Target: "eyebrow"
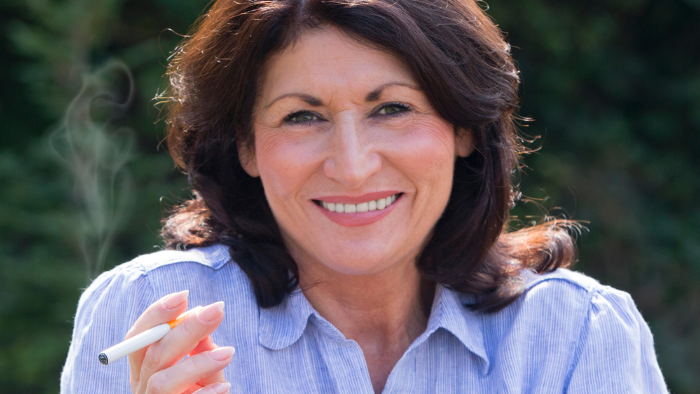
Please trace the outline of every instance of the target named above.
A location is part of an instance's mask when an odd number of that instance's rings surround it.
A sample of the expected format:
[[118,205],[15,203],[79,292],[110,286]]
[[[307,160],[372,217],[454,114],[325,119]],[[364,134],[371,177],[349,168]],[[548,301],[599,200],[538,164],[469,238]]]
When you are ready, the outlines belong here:
[[407,87],[413,90],[422,91],[419,87],[411,84],[399,82],[391,82],[379,86],[379,87],[366,95],[365,101],[370,102],[377,101],[381,95],[384,89],[391,86],[402,86]]
[[319,99],[310,95],[301,93],[286,93],[274,99],[274,100],[264,107],[266,109],[273,105],[276,102],[284,98],[291,97],[297,97],[308,104],[312,106],[317,107],[322,105],[322,101]]
[[[287,93],[277,97],[264,107],[266,109],[273,105],[276,102],[282,99],[290,97],[296,97],[310,105],[315,107],[322,106],[323,102],[319,99],[310,95],[302,93]],[[365,101],[370,102],[377,101],[380,97],[384,89],[391,86],[403,86],[418,91],[423,91],[418,87],[411,84],[399,82],[392,82],[383,84],[366,95]]]

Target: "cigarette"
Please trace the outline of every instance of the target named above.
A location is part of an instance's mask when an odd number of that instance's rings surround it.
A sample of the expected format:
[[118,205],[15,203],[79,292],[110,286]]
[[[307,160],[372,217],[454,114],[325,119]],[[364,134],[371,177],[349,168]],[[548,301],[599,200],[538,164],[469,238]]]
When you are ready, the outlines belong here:
[[202,308],[198,306],[184,313],[174,320],[154,327],[124,341],[105,350],[99,354],[98,358],[102,364],[107,365],[115,361],[141,349],[161,339],[172,329],[181,323],[187,316]]

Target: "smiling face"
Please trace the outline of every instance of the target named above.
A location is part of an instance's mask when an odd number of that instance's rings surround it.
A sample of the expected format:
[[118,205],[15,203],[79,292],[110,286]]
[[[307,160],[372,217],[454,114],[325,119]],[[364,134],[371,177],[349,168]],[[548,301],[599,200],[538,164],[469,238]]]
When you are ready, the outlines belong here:
[[390,54],[369,48],[336,29],[327,27],[306,32],[296,43],[267,61],[253,118],[255,145],[251,153],[241,148],[242,163],[248,174],[261,178],[268,202],[281,230],[285,242],[300,269],[301,280],[307,272],[315,275],[372,275],[399,268],[414,267],[414,261],[446,205],[451,191],[455,157],[468,155],[473,148],[470,136],[456,139],[452,125],[438,115],[405,65]]

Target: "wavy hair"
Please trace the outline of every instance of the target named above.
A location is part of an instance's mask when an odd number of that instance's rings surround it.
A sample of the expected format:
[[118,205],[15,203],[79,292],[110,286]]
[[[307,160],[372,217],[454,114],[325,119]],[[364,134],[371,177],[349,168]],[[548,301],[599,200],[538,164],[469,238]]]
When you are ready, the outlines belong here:
[[285,247],[278,226],[266,200],[261,181],[246,174],[239,161],[237,145],[252,149],[254,140],[251,117],[266,59],[290,45],[306,31],[332,25],[367,46],[389,52],[406,64],[437,112],[459,130],[472,130],[476,147],[470,156],[456,160],[451,196],[443,214],[435,226],[433,235],[415,262],[423,278],[445,285],[459,292],[478,295],[474,309],[492,312],[507,306],[524,292],[519,271],[528,268],[540,273],[572,264],[576,248],[567,228],[572,222],[554,221],[508,233],[509,211],[514,203],[513,177],[520,167],[520,156],[527,151],[516,129],[519,75],[502,32],[473,0],[219,0],[200,18],[171,59],[168,70],[170,88],[166,93],[168,146],[173,159],[187,174],[195,196],[176,208],[164,222],[162,233],[167,248],[188,248],[220,243],[230,246],[231,257],[249,277],[259,305],[265,309],[279,304],[298,284],[298,267]]

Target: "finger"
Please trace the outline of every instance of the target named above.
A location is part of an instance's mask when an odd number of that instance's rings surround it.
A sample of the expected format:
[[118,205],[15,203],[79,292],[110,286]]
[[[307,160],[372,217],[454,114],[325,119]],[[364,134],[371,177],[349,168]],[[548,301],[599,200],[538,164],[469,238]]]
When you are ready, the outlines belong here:
[[188,354],[191,356],[207,351],[212,350],[218,347],[213,341],[210,336],[208,336],[201,341],[197,344],[197,346]]
[[229,392],[231,385],[229,382],[218,382],[220,383],[215,383],[196,391],[194,394],[225,394]]
[[173,365],[194,349],[197,345],[217,328],[223,319],[223,314],[224,303],[220,301],[209,305],[186,317],[184,321],[169,332],[164,338],[150,346],[148,348],[141,364],[140,374],[141,386],[145,387],[150,376]]
[[[191,356],[201,353],[219,348],[219,346],[214,343],[210,336],[208,336],[197,345],[189,354]],[[213,383],[217,382],[221,382],[225,380],[223,369],[213,374],[203,378],[198,384],[204,386]]]
[[128,339],[146,330],[156,326],[173,320],[183,313],[184,313],[187,307],[187,302],[189,290],[169,294],[156,301],[147,308],[136,321],[126,335],[125,339]]
[[[128,332],[125,338],[126,340],[142,332],[161,324],[174,320],[187,309],[187,298],[190,291],[187,290],[176,293],[172,293],[163,297],[149,306],[137,320]],[[138,382],[140,378],[140,373],[142,361],[148,348],[144,348],[129,355],[129,362],[131,374],[132,387],[134,387],[134,382]]]
[[230,362],[235,350],[231,347],[222,347],[214,350],[199,354],[189,357],[167,369],[161,370],[151,376],[145,388],[145,393],[180,393],[186,390],[190,387],[208,376],[223,370]]
[[[220,370],[202,379],[194,385],[181,393],[184,394],[194,394],[195,392],[199,392],[199,389],[205,386],[219,382],[224,382],[226,379],[223,370]],[[187,355],[190,357],[201,353],[219,348],[219,346],[214,343],[210,336],[207,337],[198,343],[197,346]],[[224,390],[223,392],[228,392]]]

